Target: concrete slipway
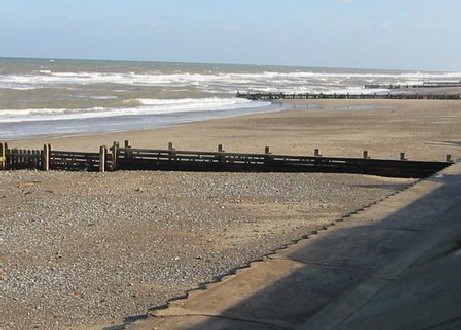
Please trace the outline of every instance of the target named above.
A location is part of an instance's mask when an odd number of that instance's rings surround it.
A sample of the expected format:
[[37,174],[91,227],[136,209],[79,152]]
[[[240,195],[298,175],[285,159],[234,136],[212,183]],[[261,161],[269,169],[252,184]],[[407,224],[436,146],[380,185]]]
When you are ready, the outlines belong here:
[[271,255],[261,262],[255,262],[250,267],[238,271],[236,275],[225,277],[221,282],[209,284],[207,289],[191,291],[187,299],[171,302],[167,309],[152,311],[148,318],[126,324],[126,328],[131,330],[158,329],[304,329],[461,329],[461,164],[459,162],[426,179],[420,181],[410,188],[340,220],[332,226]]

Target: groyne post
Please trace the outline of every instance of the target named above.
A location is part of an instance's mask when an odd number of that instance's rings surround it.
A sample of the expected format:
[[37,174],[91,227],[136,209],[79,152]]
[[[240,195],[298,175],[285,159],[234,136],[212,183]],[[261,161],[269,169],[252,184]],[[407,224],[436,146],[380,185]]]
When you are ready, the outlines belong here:
[[400,155],[400,160],[404,161],[407,160],[404,152],[401,152]]
[[363,158],[366,159],[370,159],[368,152],[369,151],[364,150],[366,151],[363,151]]
[[271,162],[272,158],[273,159],[272,155],[270,151],[270,147],[269,146],[265,146],[264,158],[264,162],[266,165]]
[[169,160],[172,161],[170,160],[174,159],[175,154],[175,150],[173,146],[173,143],[172,142],[168,142],[168,152]]
[[218,144],[218,162],[225,162],[225,158],[223,154],[225,152],[223,148],[223,145],[222,144]]
[[9,169],[9,165],[11,164],[11,157],[8,157],[10,153],[10,150],[7,142],[4,143],[5,149],[5,169]]
[[105,171],[106,150],[106,146],[105,145],[101,145],[99,149],[99,171],[100,173],[104,173]]
[[449,154],[447,155],[446,156],[446,162],[451,162],[449,163],[454,162],[452,160],[452,156],[453,155]]
[[125,140],[124,143],[125,155],[125,159],[130,159],[131,157],[131,152],[128,150],[131,149],[130,141],[129,140]]
[[117,161],[119,145],[119,142],[116,141],[115,140],[111,149],[112,153],[112,170],[115,171],[116,171],[117,167]]
[[317,157],[321,157],[322,155],[320,150],[319,149],[315,149],[314,152],[314,156]]
[[43,171],[49,171],[50,169],[50,160],[51,148],[51,144],[44,144],[44,147],[42,153],[42,167]]
[[0,170],[5,170],[6,168],[6,143],[0,143]]

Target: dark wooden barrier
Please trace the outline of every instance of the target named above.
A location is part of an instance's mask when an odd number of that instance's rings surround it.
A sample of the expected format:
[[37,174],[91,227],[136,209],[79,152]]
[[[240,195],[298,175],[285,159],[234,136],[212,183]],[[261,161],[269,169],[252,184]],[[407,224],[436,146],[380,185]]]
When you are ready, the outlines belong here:
[[4,156],[0,156],[3,160],[1,165],[0,165],[2,169],[16,170],[21,169],[41,169],[43,162],[43,155],[41,150],[37,150],[5,149],[1,147]]
[[111,171],[112,169],[112,156],[104,146],[101,146],[99,152],[95,153],[87,152],[50,151],[50,169],[55,170],[82,171],[100,172]]
[[135,149],[125,143],[125,148],[120,148],[119,145],[114,145],[116,164],[116,170],[158,170],[181,171],[231,171],[254,172],[318,172],[367,174],[394,177],[413,177],[417,178],[426,177],[450,165],[452,159],[447,157],[447,162],[409,161],[405,159],[405,154],[401,153],[401,160],[393,160],[371,159],[365,150],[363,158],[353,158],[323,157],[317,148],[312,156],[273,155],[269,151],[269,147],[265,146],[265,154],[229,153],[224,151],[221,144],[218,148],[218,152],[176,151],[169,142],[169,148],[165,150]]
[[222,144],[218,145],[218,152],[186,151],[174,150],[172,142],[168,143],[168,149],[163,150],[137,149],[131,147],[129,141],[125,141],[124,147],[120,147],[120,143],[114,142],[110,154],[105,146],[101,146],[98,153],[59,151],[52,150],[51,145],[45,144],[43,150],[26,150],[8,149],[6,144],[1,144],[0,153],[1,169],[32,169],[51,170],[82,171],[146,170],[191,171],[286,172],[321,172],[366,174],[396,177],[413,177],[417,178],[426,177],[452,164],[451,155],[447,156],[446,162],[408,161],[404,153],[400,153],[400,160],[371,159],[365,150],[362,158],[323,157],[319,150],[315,148],[313,156],[278,155],[270,153],[270,148],[266,145],[264,153],[259,154],[245,153],[229,153],[224,150]]
[[5,170],[34,169],[47,171],[50,170],[81,171],[96,171],[103,172],[106,170],[112,170],[112,156],[105,147],[101,145],[99,153],[60,151],[54,151],[50,144],[45,144],[43,150],[30,150],[8,149],[7,143],[1,143],[0,148],[0,170]]
[[52,170],[89,171],[99,171],[99,153],[78,152],[54,151],[50,151],[50,169]]

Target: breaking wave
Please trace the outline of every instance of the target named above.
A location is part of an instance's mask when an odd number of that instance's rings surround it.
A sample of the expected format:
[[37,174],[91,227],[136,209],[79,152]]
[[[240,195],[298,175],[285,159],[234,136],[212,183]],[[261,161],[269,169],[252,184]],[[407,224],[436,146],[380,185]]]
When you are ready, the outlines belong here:
[[0,109],[0,123],[15,122],[47,121],[64,120],[72,120],[109,117],[130,116],[143,116],[208,111],[218,111],[248,108],[255,108],[267,106],[271,102],[256,101],[234,98],[219,98],[214,97],[194,99],[192,98],[182,99],[132,99],[126,100],[126,107],[111,107],[71,108],[42,108],[20,109]]

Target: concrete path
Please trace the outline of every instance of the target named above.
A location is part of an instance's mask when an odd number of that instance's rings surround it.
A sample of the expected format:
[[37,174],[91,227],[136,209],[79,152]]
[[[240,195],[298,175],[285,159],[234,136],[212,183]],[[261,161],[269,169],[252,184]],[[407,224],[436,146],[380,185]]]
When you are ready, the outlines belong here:
[[131,330],[158,329],[325,329],[461,329],[461,163],[456,163],[438,174],[417,183],[412,187],[341,220],[325,230],[267,257],[265,261],[255,263],[218,283],[209,284],[207,289],[191,291],[188,299],[172,302],[167,309],[150,312],[149,318],[128,324],[126,328]]

